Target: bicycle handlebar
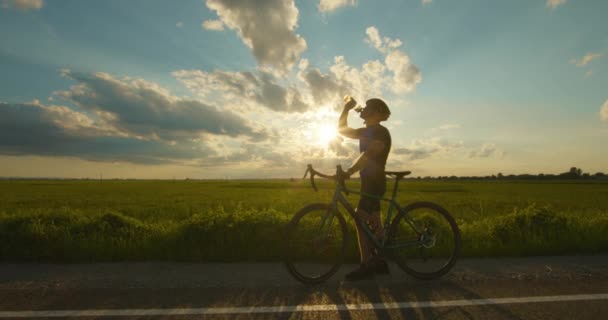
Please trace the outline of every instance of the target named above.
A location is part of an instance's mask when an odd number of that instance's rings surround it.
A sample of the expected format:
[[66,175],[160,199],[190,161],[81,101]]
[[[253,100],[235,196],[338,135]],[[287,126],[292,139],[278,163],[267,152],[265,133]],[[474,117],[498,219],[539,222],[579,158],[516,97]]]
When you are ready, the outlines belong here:
[[348,190],[346,189],[344,181],[349,178],[343,170],[340,164],[336,166],[336,175],[330,175],[324,174],[314,169],[311,164],[308,164],[303,178],[304,180],[309,172],[310,174],[310,178],[311,184],[314,190],[318,191],[314,180],[314,176],[317,175],[324,178],[334,180],[341,185],[345,193],[348,195]]

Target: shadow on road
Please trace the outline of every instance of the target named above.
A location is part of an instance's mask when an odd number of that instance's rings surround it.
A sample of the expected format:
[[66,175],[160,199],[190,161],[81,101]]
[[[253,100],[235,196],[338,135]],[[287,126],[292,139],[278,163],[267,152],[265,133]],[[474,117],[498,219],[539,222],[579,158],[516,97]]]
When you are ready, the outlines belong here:
[[[38,264],[0,264],[0,311],[17,310],[151,309],[236,307],[241,308],[278,306],[327,305],[463,300],[508,297],[604,293],[608,284],[608,255],[589,256],[482,259],[462,260],[451,273],[440,279],[431,281],[417,281],[406,275],[397,268],[391,268],[392,274],[361,282],[341,282],[351,265],[347,265],[326,283],[316,286],[305,286],[295,280],[278,263],[221,263],[213,264],[191,263],[120,263],[72,265]],[[524,305],[485,305],[481,306],[402,309],[341,310],[337,312],[309,312],[292,312],[260,314],[260,318],[298,319],[303,318],[324,319],[328,318],[347,319],[495,319],[518,319],[531,311],[535,317],[540,311]],[[575,304],[553,303],[550,307],[558,311],[550,315],[566,319],[570,316],[580,318],[580,314],[596,314],[606,310],[605,300]],[[547,304],[537,304],[546,315]],[[247,318],[252,314],[240,313],[236,318]]]
[[[293,287],[289,290],[279,289],[268,289],[261,295],[259,289],[245,289],[235,296],[220,295],[216,297],[216,303],[212,303],[213,307],[232,305],[264,306],[273,305],[293,306],[298,305],[339,305],[381,303],[393,303],[411,301],[427,301],[473,299],[480,299],[489,298],[451,281],[421,281],[411,280],[387,284],[368,281],[357,283],[341,283],[329,285],[307,286],[299,286]],[[482,306],[398,309],[394,308],[362,310],[338,310],[337,319],[476,319],[473,313],[477,315],[482,314],[488,319],[494,318],[503,319],[522,319],[507,308],[499,305],[486,305]],[[263,318],[282,319],[311,319],[310,313],[294,312],[267,315]],[[319,319],[326,319],[322,314],[336,316],[335,312],[326,312],[319,312]]]

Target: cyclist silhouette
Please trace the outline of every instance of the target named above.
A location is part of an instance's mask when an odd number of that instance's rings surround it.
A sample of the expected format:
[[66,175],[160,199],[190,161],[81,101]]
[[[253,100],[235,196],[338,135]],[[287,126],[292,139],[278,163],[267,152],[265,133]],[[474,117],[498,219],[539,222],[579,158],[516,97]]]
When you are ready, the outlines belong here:
[[339,133],[346,137],[359,140],[360,155],[346,172],[350,176],[360,170],[361,186],[361,196],[356,211],[357,225],[357,235],[361,262],[359,268],[347,274],[345,279],[356,280],[370,278],[377,274],[388,274],[389,270],[386,262],[375,254],[372,245],[361,229],[360,224],[367,223],[379,239],[383,236],[383,227],[380,214],[380,200],[364,194],[368,194],[380,197],[386,192],[386,185],[385,166],[391,146],[391,137],[388,129],[379,124],[390,117],[390,110],[383,100],[375,98],[366,101],[366,105],[360,112],[360,116],[364,121],[365,127],[356,129],[350,128],[347,121],[349,111],[355,107],[357,103],[353,98],[346,96],[344,107],[339,119]]

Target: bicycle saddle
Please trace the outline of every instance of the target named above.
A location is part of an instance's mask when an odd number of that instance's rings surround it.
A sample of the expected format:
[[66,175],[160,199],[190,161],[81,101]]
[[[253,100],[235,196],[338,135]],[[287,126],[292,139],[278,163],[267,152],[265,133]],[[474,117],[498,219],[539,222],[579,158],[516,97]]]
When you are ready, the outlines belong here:
[[385,171],[386,176],[387,175],[394,176],[399,179],[403,178],[403,177],[408,175],[411,174],[411,171]]

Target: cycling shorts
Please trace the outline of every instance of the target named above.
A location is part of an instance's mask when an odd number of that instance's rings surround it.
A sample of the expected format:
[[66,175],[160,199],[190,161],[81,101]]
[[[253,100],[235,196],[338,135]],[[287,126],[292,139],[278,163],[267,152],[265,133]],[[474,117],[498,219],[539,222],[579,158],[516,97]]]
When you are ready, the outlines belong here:
[[[383,175],[382,177],[378,177],[370,178],[366,177],[361,179],[361,192],[367,194],[373,195],[377,197],[382,197],[386,190],[386,179]],[[381,208],[380,199],[362,194],[359,201],[357,208],[358,210],[362,210],[370,214],[376,212],[380,211]]]

